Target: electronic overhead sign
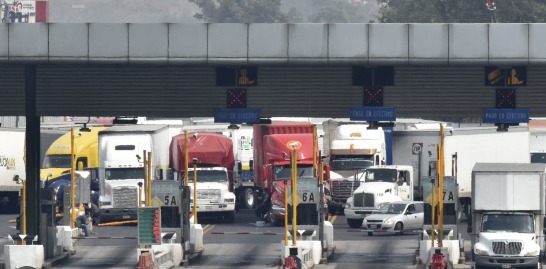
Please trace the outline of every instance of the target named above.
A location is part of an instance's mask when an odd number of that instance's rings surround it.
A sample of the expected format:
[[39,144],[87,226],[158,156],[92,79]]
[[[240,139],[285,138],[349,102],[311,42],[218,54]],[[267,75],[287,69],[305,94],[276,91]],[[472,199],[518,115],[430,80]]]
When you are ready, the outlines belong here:
[[227,109],[215,109],[214,114],[214,122],[233,123],[260,123],[260,109],[236,108],[229,108]]
[[484,109],[483,122],[485,123],[504,124],[519,123],[529,123],[529,113],[528,109]]
[[350,118],[350,120],[355,121],[367,121],[372,122],[387,121],[391,122],[392,121],[396,121],[396,109],[393,107],[352,107]]

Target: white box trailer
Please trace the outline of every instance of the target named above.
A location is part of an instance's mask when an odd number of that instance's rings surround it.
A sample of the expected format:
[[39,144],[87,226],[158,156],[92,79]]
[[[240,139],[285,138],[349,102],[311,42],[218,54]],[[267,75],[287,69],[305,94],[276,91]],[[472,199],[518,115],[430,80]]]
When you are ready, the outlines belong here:
[[5,214],[18,214],[20,211],[19,201],[18,200],[22,186],[13,180],[14,176],[18,175],[21,179],[26,180],[24,155],[25,147],[25,129],[7,128],[0,128],[0,141],[4,141],[0,145],[0,213]]
[[540,268],[540,262],[544,256],[544,246],[543,225],[545,210],[545,174],[546,164],[496,163],[476,163],[472,171],[472,214],[469,223],[468,231],[472,242],[472,254],[476,268]]
[[[444,148],[445,176],[456,176],[459,200],[461,202],[460,213],[469,214],[471,199],[471,171],[476,162],[530,163],[530,153],[529,130],[527,126],[509,128],[507,132],[498,132],[496,127],[448,128],[445,131]],[[439,124],[437,130],[410,130],[393,132],[393,162],[397,164],[414,166],[416,177],[421,181],[436,177],[437,146],[440,141]],[[421,186],[420,182],[414,182],[414,186]]]

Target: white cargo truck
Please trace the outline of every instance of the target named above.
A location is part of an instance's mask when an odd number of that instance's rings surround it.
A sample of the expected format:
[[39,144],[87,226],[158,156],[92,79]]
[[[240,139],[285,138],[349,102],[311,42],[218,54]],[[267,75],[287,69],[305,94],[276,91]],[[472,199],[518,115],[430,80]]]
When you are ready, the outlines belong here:
[[26,179],[24,156],[25,144],[25,129],[7,128],[0,128],[0,140],[4,142],[0,144],[0,214],[19,214],[20,210],[19,201],[19,197],[22,186],[13,180],[14,176],[17,175],[22,179]]
[[[165,180],[173,174],[168,172],[169,162],[169,145],[171,137],[180,132],[181,128],[164,125],[123,125],[112,127],[103,131],[99,132],[99,175],[100,187],[99,210],[98,216],[94,221],[101,222],[115,220],[137,220],[137,209],[141,198],[140,205],[144,204],[147,191],[144,186],[144,151],[152,153],[151,164],[151,170],[152,180]],[[141,188],[138,183],[142,183]]]
[[323,123],[323,128],[327,130],[328,138],[323,141],[329,145],[326,147],[328,150],[328,158],[331,171],[340,175],[339,179],[335,177],[330,178],[326,185],[326,193],[329,198],[328,203],[328,208],[331,214],[343,209],[347,200],[360,185],[362,178],[357,176],[365,171],[366,168],[371,166],[385,164],[386,160],[385,135],[382,128],[374,129],[368,129],[368,124],[362,124],[346,123],[330,120]]
[[545,210],[545,176],[546,166],[542,164],[496,163],[477,163],[472,170],[472,214],[469,223],[468,230],[471,240],[472,254],[476,269],[483,268],[540,268],[544,255],[544,244],[543,225]]
[[378,209],[383,204],[388,202],[405,201],[414,201],[413,188],[413,167],[405,165],[382,165],[368,167],[364,173],[363,178],[364,182],[354,191],[353,197],[348,198],[344,211],[348,224],[352,228],[360,228],[365,217]]
[[[445,176],[455,176],[458,185],[459,207],[459,219],[470,214],[471,196],[471,172],[475,163],[484,162],[530,163],[530,153],[529,130],[527,126],[521,127],[512,127],[506,132],[497,132],[497,127],[484,127],[446,128],[444,144]],[[423,180],[427,181],[437,173],[437,146],[440,142],[439,123],[436,129],[393,131],[393,162],[397,164],[410,165],[414,167],[416,175],[414,185],[417,186],[416,199],[421,200],[420,190]]]

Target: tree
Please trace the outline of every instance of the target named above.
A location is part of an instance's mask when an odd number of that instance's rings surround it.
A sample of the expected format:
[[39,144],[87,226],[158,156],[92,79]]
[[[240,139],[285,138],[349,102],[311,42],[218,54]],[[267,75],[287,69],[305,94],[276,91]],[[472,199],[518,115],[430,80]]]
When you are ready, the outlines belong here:
[[512,23],[537,23],[546,21],[546,0],[502,0],[496,1],[496,10],[491,11],[486,8],[484,1],[480,0],[461,1],[447,0],[379,0],[381,5],[379,19],[380,22],[389,23],[487,23],[491,22]]
[[309,22],[322,23],[366,23],[375,20],[375,11],[377,7],[374,1],[363,1],[366,3],[354,4],[348,0],[314,0],[312,4],[314,11],[309,18]]
[[280,8],[281,0],[232,0],[228,1],[208,0],[188,0],[194,3],[201,9],[201,13],[194,14],[194,17],[201,20],[212,23],[265,23],[286,22],[286,16],[281,12]]

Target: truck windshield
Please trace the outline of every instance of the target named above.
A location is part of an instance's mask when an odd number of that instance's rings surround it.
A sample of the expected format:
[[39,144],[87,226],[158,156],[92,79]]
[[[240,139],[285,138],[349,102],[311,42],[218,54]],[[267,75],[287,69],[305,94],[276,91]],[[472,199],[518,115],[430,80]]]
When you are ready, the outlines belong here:
[[365,175],[365,182],[396,182],[397,176],[397,170],[393,169],[383,169],[377,168],[379,169],[370,169],[366,170]]
[[370,166],[374,165],[373,155],[366,156],[344,155],[337,155],[335,156],[331,156],[330,165],[332,170],[349,170],[364,169]]
[[[281,180],[288,179],[288,180],[292,178],[291,173],[291,167],[289,166],[276,166],[275,169],[275,180]],[[313,167],[311,166],[298,166],[297,171],[298,178],[299,177],[312,177],[313,175]]]
[[524,214],[485,214],[482,218],[482,232],[507,232],[530,233],[534,233],[533,216]]
[[115,180],[134,179],[143,179],[144,177],[144,172],[143,168],[116,168],[114,169],[106,169],[105,173],[106,175],[106,180]]
[[380,206],[380,207],[376,212],[375,210],[374,214],[399,214],[403,213],[406,206],[405,204],[384,204]]
[[[229,180],[226,172],[221,170],[197,170],[197,182],[226,182]],[[189,175],[188,182],[193,182],[194,177],[194,173],[193,171],[189,171]]]
[[45,155],[43,163],[42,168],[71,168],[71,161],[70,154],[56,154],[54,155]]

